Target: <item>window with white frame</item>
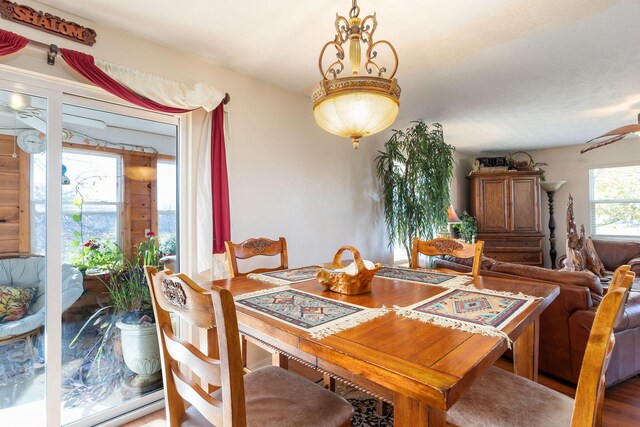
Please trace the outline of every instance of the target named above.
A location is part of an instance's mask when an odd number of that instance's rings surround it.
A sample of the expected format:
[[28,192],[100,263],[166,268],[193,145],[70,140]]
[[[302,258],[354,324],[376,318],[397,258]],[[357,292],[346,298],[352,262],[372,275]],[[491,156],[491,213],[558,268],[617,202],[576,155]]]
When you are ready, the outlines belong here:
[[623,166],[589,169],[590,210],[591,220],[591,235],[603,237],[615,237],[640,239],[640,165]]
[[159,160],[157,164],[157,199],[158,221],[158,236],[162,255],[176,255],[177,251],[177,213],[176,204],[177,186],[176,165],[175,161]]
[[[116,243],[120,243],[119,225],[121,197],[121,176],[122,160],[120,155],[82,150],[64,149],[62,162],[66,169],[65,175],[70,181],[62,186],[62,262],[71,263],[78,255],[82,246],[90,240],[110,241]],[[45,221],[44,208],[46,204],[45,190],[42,186],[32,185],[32,250],[36,253],[44,253],[45,247]],[[45,174],[44,157],[32,156],[32,168],[34,175]],[[45,182],[36,178],[35,182]]]

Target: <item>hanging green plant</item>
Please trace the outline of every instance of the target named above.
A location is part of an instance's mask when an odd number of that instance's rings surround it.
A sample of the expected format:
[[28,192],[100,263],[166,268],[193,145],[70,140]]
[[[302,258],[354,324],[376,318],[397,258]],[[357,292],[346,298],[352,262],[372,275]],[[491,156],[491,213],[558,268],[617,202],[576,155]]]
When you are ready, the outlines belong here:
[[411,246],[413,237],[417,236],[423,239],[432,239],[439,230],[447,229],[447,209],[450,204],[449,188],[453,174],[454,162],[453,157],[454,147],[445,143],[441,124],[436,123],[428,127],[422,120],[417,120],[406,131],[396,130],[375,159],[377,174],[382,189],[385,217],[390,246],[400,245],[406,250],[407,259],[411,259]]

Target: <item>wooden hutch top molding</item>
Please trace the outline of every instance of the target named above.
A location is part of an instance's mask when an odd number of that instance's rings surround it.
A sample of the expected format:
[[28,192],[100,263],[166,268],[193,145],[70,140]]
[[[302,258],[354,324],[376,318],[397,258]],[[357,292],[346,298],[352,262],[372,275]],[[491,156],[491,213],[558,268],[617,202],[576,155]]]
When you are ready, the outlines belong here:
[[507,176],[530,175],[538,175],[540,176],[545,172],[541,171],[524,171],[510,170],[512,171],[486,172],[471,172],[466,176],[467,180],[477,176],[492,176],[496,177],[503,176]]

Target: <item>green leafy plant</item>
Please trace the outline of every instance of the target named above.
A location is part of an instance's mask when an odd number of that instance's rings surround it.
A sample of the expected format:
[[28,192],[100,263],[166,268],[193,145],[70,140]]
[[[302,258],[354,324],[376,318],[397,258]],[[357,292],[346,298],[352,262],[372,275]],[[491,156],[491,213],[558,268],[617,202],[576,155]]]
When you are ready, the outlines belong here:
[[[77,380],[82,383],[83,389],[90,388],[100,391],[104,384],[112,385],[113,379],[122,375],[120,361],[115,358],[113,351],[118,336],[116,325],[118,320],[128,323],[154,322],[149,291],[143,269],[143,265],[159,265],[159,252],[157,242],[153,234],[150,239],[139,244],[132,258],[126,257],[121,247],[114,243],[108,242],[109,249],[118,255],[110,258],[111,264],[106,267],[98,278],[105,284],[109,295],[109,301],[89,317],[69,345],[72,350],[77,347],[83,335],[98,335],[95,343],[84,356],[82,364],[78,369]],[[90,250],[98,253],[107,243],[92,240]]]
[[176,255],[177,251],[177,240],[175,234],[172,234],[162,240],[159,246],[160,255],[163,257],[166,256]]
[[394,130],[391,137],[375,160],[377,174],[382,190],[385,218],[390,246],[400,245],[406,250],[408,260],[411,256],[411,246],[413,237],[417,236],[423,239],[433,238],[438,231],[447,228],[447,209],[450,204],[449,186],[453,175],[454,162],[453,157],[454,147],[445,143],[441,124],[436,123],[428,127],[422,120],[417,120],[406,131]]
[[117,244],[108,240],[91,239],[79,246],[76,256],[71,260],[71,264],[77,267],[93,273],[103,273],[108,272],[113,269],[113,266],[118,264],[123,257],[123,253]]
[[476,219],[465,210],[462,215],[459,216],[461,222],[458,224],[453,224],[452,227],[458,234],[459,238],[463,240],[468,243],[472,243],[474,239],[477,234],[478,228]]

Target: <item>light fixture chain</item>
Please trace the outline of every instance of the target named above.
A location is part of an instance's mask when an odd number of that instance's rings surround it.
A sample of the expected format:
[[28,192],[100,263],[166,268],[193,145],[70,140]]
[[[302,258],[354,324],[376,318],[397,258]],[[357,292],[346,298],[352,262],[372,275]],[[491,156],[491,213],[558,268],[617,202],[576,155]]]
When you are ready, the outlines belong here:
[[358,5],[357,4],[357,0],[353,0],[352,3],[352,7],[349,14],[350,18],[353,18],[358,16],[360,12],[360,9]]

